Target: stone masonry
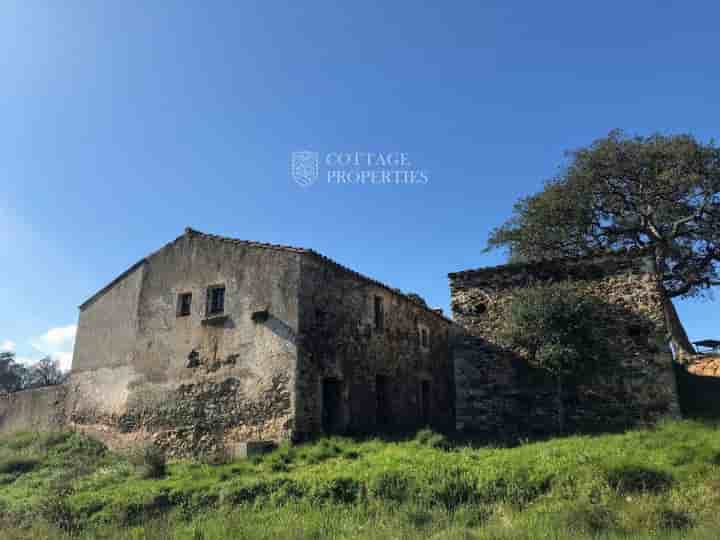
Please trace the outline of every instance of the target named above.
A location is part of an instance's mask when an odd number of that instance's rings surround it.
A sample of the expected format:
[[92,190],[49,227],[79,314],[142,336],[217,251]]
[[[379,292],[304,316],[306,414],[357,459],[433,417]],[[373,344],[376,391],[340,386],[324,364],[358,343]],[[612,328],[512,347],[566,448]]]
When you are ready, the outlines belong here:
[[63,426],[86,432],[116,449],[152,442],[174,456],[223,451],[253,440],[300,440],[324,433],[347,433],[418,428],[426,423],[442,429],[453,425],[452,375],[448,339],[451,322],[419,300],[350,270],[311,250],[218,237],[190,230],[156,252],[142,259],[81,305],[71,377],[52,406],[40,406],[48,400],[29,392],[12,402],[0,400],[0,433],[35,424]]
[[530,367],[525,354],[503,343],[503,330],[515,291],[533,284],[571,282],[581,293],[595,296],[604,303],[603,326],[613,340],[606,371],[579,375],[563,395],[568,430],[603,430],[649,423],[680,412],[661,299],[650,262],[640,253],[631,252],[590,259],[556,260],[450,273],[453,322],[415,295],[406,294],[351,270],[311,250],[237,240],[187,229],[183,235],[136,263],[81,305],[71,378],[65,386],[0,396],[0,434],[26,429],[70,428],[83,431],[118,449],[152,442],[174,457],[234,450],[254,441],[301,441],[318,435],[413,431],[428,424],[436,429],[475,432],[502,439],[551,434],[558,429],[556,385],[546,374]]
[[514,264],[449,274],[454,319],[465,331],[458,336],[453,350],[456,382],[456,420],[458,430],[482,432],[491,436],[514,437],[543,435],[556,432],[558,411],[553,382],[541,372],[530,368],[524,353],[513,349],[503,342],[503,331],[514,292],[529,285],[570,281],[584,294],[593,295],[604,303],[604,326],[612,339],[611,358],[607,359],[607,370],[590,376],[580,375],[578,383],[564,395],[569,430],[605,430],[652,422],[663,416],[679,414],[676,387],[664,323],[662,302],[650,261],[638,253],[628,252],[611,256],[574,260],[553,260],[536,263]]

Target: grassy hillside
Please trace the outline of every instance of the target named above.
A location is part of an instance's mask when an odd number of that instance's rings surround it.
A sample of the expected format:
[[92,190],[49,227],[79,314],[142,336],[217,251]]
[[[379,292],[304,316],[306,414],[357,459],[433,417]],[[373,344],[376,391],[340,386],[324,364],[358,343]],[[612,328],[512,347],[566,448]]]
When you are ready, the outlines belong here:
[[72,433],[27,434],[0,441],[0,536],[4,539],[68,537],[126,539],[402,539],[435,538],[466,539],[665,538],[716,539],[720,530],[720,434],[714,424],[685,421],[666,423],[653,430],[639,430],[620,435],[572,437],[506,449],[451,447],[441,436],[422,431],[414,440],[395,442],[331,439],[295,448],[284,447],[260,460],[213,465],[189,462],[169,463],[165,477],[151,478],[162,473],[162,463],[147,457],[144,463],[113,454],[94,441]]

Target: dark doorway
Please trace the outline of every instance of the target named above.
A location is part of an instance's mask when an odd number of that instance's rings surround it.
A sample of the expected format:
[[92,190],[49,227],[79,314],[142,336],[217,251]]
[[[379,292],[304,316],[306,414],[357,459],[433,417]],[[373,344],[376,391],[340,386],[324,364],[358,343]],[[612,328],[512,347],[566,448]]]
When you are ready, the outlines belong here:
[[336,379],[324,379],[322,385],[322,424],[323,432],[327,434],[340,433],[343,429],[342,406],[342,401],[341,382]]
[[430,382],[424,379],[421,383],[421,394],[420,398],[421,406],[421,418],[423,426],[428,426],[430,423]]
[[382,375],[376,375],[376,416],[378,426],[383,427],[389,426],[391,422],[391,417],[390,386],[389,377]]

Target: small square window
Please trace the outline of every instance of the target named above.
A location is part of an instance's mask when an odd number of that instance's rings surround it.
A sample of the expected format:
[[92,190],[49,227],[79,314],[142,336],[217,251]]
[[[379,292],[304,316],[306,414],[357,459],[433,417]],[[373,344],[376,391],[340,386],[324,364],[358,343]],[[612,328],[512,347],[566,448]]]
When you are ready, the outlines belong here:
[[214,286],[209,288],[208,287],[207,308],[207,315],[213,315],[222,314],[224,311],[225,286]]
[[177,310],[177,316],[190,316],[191,312],[192,293],[182,293],[178,295]]

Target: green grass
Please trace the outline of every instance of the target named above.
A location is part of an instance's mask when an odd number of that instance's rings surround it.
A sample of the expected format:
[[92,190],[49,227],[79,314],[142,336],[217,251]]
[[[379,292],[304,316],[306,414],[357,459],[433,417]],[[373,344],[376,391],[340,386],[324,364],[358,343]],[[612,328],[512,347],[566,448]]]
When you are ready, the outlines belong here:
[[207,540],[214,539],[465,539],[712,539],[719,537],[720,521],[720,433],[715,424],[687,421],[665,423],[652,430],[638,430],[619,435],[577,436],[507,448],[455,446],[440,435],[421,431],[414,440],[391,442],[334,438],[296,447],[284,446],[262,459],[216,465],[187,461],[169,463],[164,477],[149,478],[144,468],[75,433],[25,434],[0,441],[0,535],[3,539],[50,538],[169,539]]

